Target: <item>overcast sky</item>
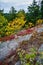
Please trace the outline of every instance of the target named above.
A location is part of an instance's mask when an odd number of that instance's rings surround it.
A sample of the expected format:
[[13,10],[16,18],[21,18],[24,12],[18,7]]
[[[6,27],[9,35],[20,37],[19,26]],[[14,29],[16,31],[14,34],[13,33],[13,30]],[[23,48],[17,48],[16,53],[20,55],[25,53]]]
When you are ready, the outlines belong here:
[[[4,12],[8,12],[10,10],[11,6],[15,6],[14,7],[17,11],[21,9],[25,9],[23,10],[27,11],[28,4],[29,6],[31,4],[33,0],[0,0],[0,8],[5,10],[4,11]],[[35,0],[38,1],[40,0]]]

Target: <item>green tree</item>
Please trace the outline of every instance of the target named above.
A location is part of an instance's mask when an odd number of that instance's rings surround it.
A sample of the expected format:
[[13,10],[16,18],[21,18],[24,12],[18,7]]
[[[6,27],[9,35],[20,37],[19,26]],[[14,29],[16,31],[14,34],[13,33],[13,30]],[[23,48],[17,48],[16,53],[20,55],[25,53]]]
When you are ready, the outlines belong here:
[[32,5],[28,6],[28,11],[26,15],[27,16],[26,19],[27,17],[27,22],[30,21],[35,24],[37,19],[39,18],[39,5],[36,4],[38,3],[34,0],[33,1]]
[[0,14],[3,15],[3,11],[5,10],[1,9],[3,10],[0,9]]
[[16,18],[16,11],[14,7],[12,6],[10,11],[9,12],[9,20],[12,20]]
[[17,17],[21,18],[21,17],[25,19],[25,11],[22,9],[20,9],[17,14]]
[[43,0],[41,2],[41,17],[43,20]]
[[9,21],[10,21],[10,14],[8,13],[4,13],[4,17]]

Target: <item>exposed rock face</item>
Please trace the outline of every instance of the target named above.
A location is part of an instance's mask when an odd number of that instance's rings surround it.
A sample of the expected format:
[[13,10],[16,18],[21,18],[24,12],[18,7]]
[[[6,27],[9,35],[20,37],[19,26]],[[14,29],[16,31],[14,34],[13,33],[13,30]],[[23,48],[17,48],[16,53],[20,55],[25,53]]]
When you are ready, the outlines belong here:
[[[24,53],[24,55],[28,53],[29,55],[31,53],[30,49],[33,48],[37,49],[36,50],[36,55],[37,53],[36,57],[33,62],[33,65],[36,65],[36,61],[38,61],[43,65],[43,57],[42,58],[41,60],[40,55],[43,51],[43,32],[37,33],[38,32],[34,32],[30,39],[26,41],[21,42],[19,48],[16,50],[20,50],[18,52],[22,53],[20,52]],[[24,52],[25,50],[25,54]],[[43,56],[43,54],[41,55]],[[34,64],[34,62],[35,62],[35,63]]]
[[36,31],[35,31],[29,40],[25,40],[20,43],[20,48],[25,49],[32,47],[34,47],[38,49],[39,49],[39,48],[43,43],[43,32],[39,32],[39,33]]
[[4,62],[6,65],[6,63],[9,64],[7,63],[16,64],[14,63],[18,60],[18,56],[15,50],[17,50],[15,49],[19,46],[20,42],[22,42],[24,40],[29,40],[32,35],[33,34],[27,34],[29,35],[22,36],[18,36],[18,38],[16,39],[12,39],[14,40],[4,42],[0,42],[0,61]]
[[[16,40],[15,39],[14,40],[8,41],[7,42],[2,42],[2,43],[0,43],[0,60],[4,62],[4,64],[2,63],[2,64],[0,64],[0,65],[4,65],[5,64],[6,65],[6,63],[10,65],[15,65],[15,62],[17,62],[18,60],[20,60],[18,54],[17,54],[17,49],[20,48],[21,50],[23,49],[24,50],[26,51],[26,53],[29,53],[31,51],[28,49],[33,48],[33,47],[36,48],[37,51],[38,51],[38,49],[43,49],[43,47],[41,45],[43,45],[43,28],[38,28],[38,29],[36,29],[35,31],[34,30],[32,34],[29,34],[24,36],[19,36]],[[16,65],[21,64],[19,62],[18,63],[16,63]],[[36,30],[38,30],[36,31]],[[19,47],[17,48],[17,47]],[[40,50],[39,51],[40,52]],[[41,46],[41,47],[40,46]],[[42,51],[43,51],[43,50]],[[3,60],[4,60],[4,61]]]

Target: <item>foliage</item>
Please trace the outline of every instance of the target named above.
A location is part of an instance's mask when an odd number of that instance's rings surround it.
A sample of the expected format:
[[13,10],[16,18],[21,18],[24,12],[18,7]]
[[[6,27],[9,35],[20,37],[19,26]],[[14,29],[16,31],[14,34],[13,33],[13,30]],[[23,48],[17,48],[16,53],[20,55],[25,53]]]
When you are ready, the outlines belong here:
[[20,30],[24,25],[26,21],[25,21],[21,18],[17,18],[13,20],[14,21],[9,22],[7,27],[6,28],[6,32],[7,30],[6,35],[9,35],[15,32],[16,31]]
[[5,36],[5,31],[6,33],[5,29],[8,23],[7,19],[4,18],[4,16],[0,15],[0,37],[3,36]]
[[12,6],[9,12],[9,21],[11,21],[16,18],[16,11],[14,7]]
[[25,25],[25,29],[26,27],[27,29],[33,27],[35,25],[31,22],[28,22],[28,24],[25,23],[24,27]]
[[33,27],[35,25],[33,23],[29,22],[29,27]]
[[3,11],[5,10],[1,9],[3,10],[0,9],[0,14],[3,15]]
[[19,10],[17,14],[17,17],[25,19],[25,11],[23,10]]
[[33,0],[33,1],[32,5],[28,6],[28,11],[26,15],[26,19],[28,24],[28,21],[32,21],[33,24],[35,24],[37,19],[39,18],[39,7],[35,1],[36,0]]
[[19,57],[21,61],[21,63],[23,65],[34,65],[34,61],[37,55],[36,53],[36,49],[35,48],[31,48],[30,51],[30,53],[26,53],[26,51],[22,49],[18,49],[18,51],[17,49]]
[[43,19],[38,19],[40,20],[37,20],[36,24],[42,24],[43,23]]
[[41,2],[41,17],[43,20],[43,0]]
[[[29,28],[35,26],[36,24],[40,24],[43,23],[43,0],[41,1],[41,9],[35,0],[33,0],[33,3],[30,6],[28,6],[28,12],[25,13],[25,11],[23,9],[21,9],[17,12],[14,7],[12,6],[10,10],[9,13],[4,13],[2,8],[2,10],[0,10],[0,37],[4,36],[4,35],[10,35],[16,32],[14,32],[24,28]],[[2,16],[2,15],[4,15]],[[5,18],[7,18],[5,19]],[[6,20],[6,19],[8,19]],[[8,20],[8,21],[7,21]]]

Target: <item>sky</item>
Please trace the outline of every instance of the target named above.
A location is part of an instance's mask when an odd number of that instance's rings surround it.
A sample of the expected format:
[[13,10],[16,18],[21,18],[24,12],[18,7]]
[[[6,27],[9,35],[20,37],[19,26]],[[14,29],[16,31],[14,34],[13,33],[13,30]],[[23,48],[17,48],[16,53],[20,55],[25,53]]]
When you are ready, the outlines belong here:
[[[21,9],[24,9],[26,12],[28,7],[33,1],[34,0],[0,0],[0,9],[4,9],[4,12],[9,12],[10,9],[13,5],[14,7],[17,11]],[[40,1],[38,0],[37,0],[35,1]]]

